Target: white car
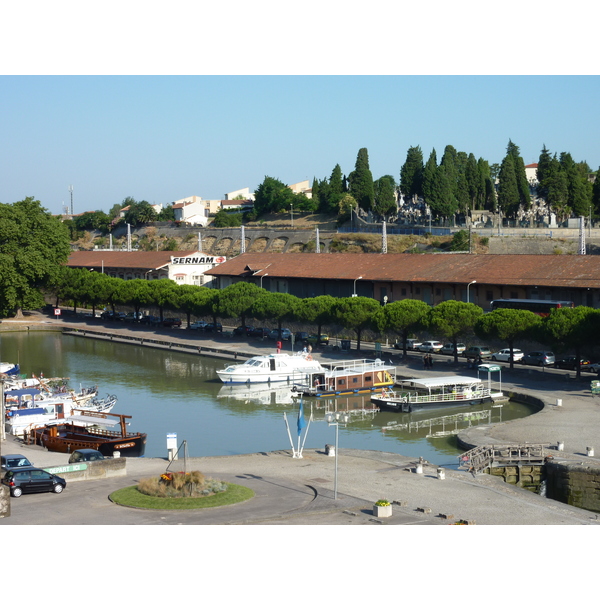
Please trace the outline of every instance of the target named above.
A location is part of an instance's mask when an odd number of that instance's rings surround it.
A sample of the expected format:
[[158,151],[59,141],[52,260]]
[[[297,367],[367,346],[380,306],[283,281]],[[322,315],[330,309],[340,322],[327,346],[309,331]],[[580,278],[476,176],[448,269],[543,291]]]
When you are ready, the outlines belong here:
[[[491,355],[491,360],[505,362],[510,362],[510,357],[511,351],[507,348],[496,352]],[[513,351],[513,362],[519,362],[524,358],[524,353],[519,349],[514,348]]]
[[418,350],[425,352],[440,352],[443,347],[442,343],[438,341],[429,340],[422,343]]
[[191,323],[189,328],[192,330],[203,330],[207,326],[207,322],[203,321],[197,321]]

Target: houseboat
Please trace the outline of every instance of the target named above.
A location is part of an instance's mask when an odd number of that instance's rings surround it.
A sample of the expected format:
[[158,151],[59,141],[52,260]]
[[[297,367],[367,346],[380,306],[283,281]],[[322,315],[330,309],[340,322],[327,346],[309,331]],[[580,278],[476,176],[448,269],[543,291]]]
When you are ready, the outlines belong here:
[[343,394],[352,394],[372,392],[380,388],[391,388],[395,382],[395,367],[386,365],[380,358],[374,359],[365,359],[345,360],[328,363],[321,363],[321,370],[311,374],[305,383],[294,385],[297,390],[312,396],[333,396]]
[[503,397],[501,392],[492,392],[490,387],[477,378],[460,376],[451,376],[447,377],[435,377],[419,379],[407,379],[400,382],[401,390],[385,390],[371,395],[371,402],[382,411],[409,412],[416,410],[449,406],[465,406],[497,401]]

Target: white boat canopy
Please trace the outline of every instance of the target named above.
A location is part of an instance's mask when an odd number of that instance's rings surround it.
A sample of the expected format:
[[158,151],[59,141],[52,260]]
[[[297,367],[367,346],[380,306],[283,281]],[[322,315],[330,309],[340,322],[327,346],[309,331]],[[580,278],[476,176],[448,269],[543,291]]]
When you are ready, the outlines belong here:
[[459,376],[450,376],[446,377],[436,377],[417,379],[406,379],[401,381],[402,384],[406,384],[415,387],[420,387],[429,389],[450,386],[455,386],[460,385],[464,386],[480,384],[481,380],[473,377]]

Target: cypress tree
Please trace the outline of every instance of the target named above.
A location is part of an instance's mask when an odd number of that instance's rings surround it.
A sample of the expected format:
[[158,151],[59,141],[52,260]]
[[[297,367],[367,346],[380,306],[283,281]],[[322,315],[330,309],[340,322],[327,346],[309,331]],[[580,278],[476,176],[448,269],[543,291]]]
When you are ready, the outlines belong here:
[[499,179],[498,192],[498,205],[505,215],[515,216],[518,209],[520,200],[517,185],[517,181],[515,173],[515,168],[513,156],[509,153],[505,157],[502,162],[498,178]]
[[372,173],[369,168],[368,152],[366,148],[361,148],[358,153],[355,166],[355,170],[349,175],[349,190],[351,194],[357,202],[359,207],[366,211],[372,210],[374,201],[374,190]]
[[423,195],[422,182],[423,184],[423,156],[420,146],[410,147],[407,153],[407,157],[405,162],[402,166],[400,172],[400,187],[401,193],[405,196],[419,197]]
[[433,195],[434,182],[437,169],[437,158],[435,149],[433,149],[430,154],[429,158],[423,169],[423,179],[422,186],[423,196],[426,202],[429,203]]

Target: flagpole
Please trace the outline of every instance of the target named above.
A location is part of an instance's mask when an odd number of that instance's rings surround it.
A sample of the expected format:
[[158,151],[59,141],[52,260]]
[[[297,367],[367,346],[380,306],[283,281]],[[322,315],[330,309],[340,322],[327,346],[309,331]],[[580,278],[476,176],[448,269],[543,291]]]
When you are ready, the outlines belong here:
[[285,411],[283,415],[285,421],[288,435],[292,449],[294,456],[296,452],[295,449],[292,439],[290,430],[287,418]]

